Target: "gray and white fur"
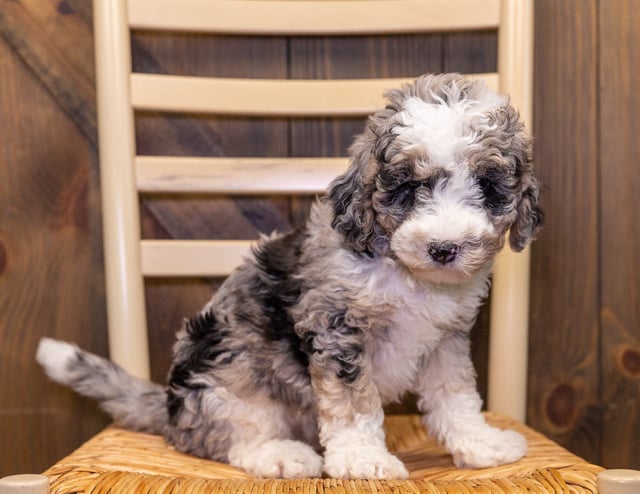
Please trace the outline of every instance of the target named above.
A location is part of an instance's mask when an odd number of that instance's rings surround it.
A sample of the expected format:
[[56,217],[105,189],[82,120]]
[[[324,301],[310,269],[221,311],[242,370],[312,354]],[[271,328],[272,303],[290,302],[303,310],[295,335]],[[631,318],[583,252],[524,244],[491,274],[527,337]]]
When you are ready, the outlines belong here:
[[325,475],[342,478],[406,478],[404,464],[386,450],[383,426],[383,404],[397,400],[407,391],[416,393],[425,426],[450,451],[457,466],[486,467],[512,462],[527,454],[526,440],[517,432],[499,430],[484,422],[470,352],[468,335],[488,290],[492,261],[508,239],[513,250],[522,250],[532,239],[544,219],[538,204],[538,184],[532,173],[530,141],[515,109],[481,82],[449,74],[421,77],[386,94],[388,105],[369,118],[364,131],[352,144],[350,168],[331,183],[327,194],[313,205],[308,222],[291,233],[264,238],[245,262],[230,276],[200,313],[185,322],[178,334],[166,387],[131,377],[115,365],[69,344],[44,338],[36,356],[51,378],[99,401],[121,426],[162,434],[177,450],[229,463],[259,477],[311,477]]

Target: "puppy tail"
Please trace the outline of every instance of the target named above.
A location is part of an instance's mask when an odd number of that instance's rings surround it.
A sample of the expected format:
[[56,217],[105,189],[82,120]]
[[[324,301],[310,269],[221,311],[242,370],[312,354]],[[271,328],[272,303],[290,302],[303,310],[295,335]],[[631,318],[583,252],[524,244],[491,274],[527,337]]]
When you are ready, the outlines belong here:
[[117,425],[133,430],[161,434],[168,422],[168,415],[165,389],[158,384],[129,375],[119,366],[105,359],[84,351],[72,344],[44,337],[37,348],[36,359],[51,379],[69,387],[81,395],[97,400],[103,410],[113,417]]

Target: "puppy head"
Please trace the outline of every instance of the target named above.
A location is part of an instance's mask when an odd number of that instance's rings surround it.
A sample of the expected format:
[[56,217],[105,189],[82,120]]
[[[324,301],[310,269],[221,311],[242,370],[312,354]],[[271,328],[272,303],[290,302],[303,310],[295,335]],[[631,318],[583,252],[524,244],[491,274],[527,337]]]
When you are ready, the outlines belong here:
[[345,245],[357,252],[371,257],[383,255],[395,257],[416,275],[434,282],[460,282],[478,272],[502,248],[508,231],[511,248],[521,251],[534,237],[543,220],[543,214],[538,205],[538,184],[532,173],[530,142],[517,113],[506,98],[497,95],[482,82],[467,80],[456,74],[420,77],[413,83],[387,93],[388,105],[370,118],[363,134],[357,138],[351,149],[351,163],[346,173],[336,179],[329,188],[327,199],[333,210],[333,228],[342,235]]

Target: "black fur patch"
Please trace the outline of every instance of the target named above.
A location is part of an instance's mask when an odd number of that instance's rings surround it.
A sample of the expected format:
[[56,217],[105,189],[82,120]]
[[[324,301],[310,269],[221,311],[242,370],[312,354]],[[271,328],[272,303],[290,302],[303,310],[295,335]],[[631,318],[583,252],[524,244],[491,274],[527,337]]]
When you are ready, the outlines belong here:
[[174,426],[176,425],[178,416],[182,410],[183,404],[183,399],[175,395],[175,394],[171,388],[167,388],[166,392],[167,398],[167,407],[169,418],[169,423]]
[[[362,341],[363,334],[361,329],[346,322],[346,310],[340,310],[331,316],[327,330],[332,334],[331,338],[319,339],[317,333],[311,332],[305,334],[304,345],[309,354],[322,359],[328,359],[338,365],[334,375],[348,384],[353,384],[361,375],[364,352],[364,345]],[[319,342],[325,340],[324,345]]]
[[[350,172],[338,177],[332,184],[324,200],[331,204],[333,211],[332,227],[344,237],[346,245],[356,253],[369,257],[375,257],[373,243],[375,236],[373,229],[373,215],[370,209],[370,203],[372,191],[370,187],[360,187],[355,169]],[[372,218],[365,218],[368,213]]]
[[255,290],[264,312],[268,319],[268,325],[264,329],[264,336],[270,341],[286,342],[291,354],[299,364],[306,369],[308,365],[308,357],[302,348],[302,341],[295,331],[294,322],[290,314],[290,310],[297,302],[300,296],[302,280],[295,278],[295,274],[299,271],[302,246],[307,235],[305,229],[301,227],[286,235],[266,243],[257,248],[254,253],[258,269],[255,281]]
[[497,216],[506,214],[512,206],[512,199],[515,193],[516,180],[501,170],[493,169],[487,169],[481,176],[477,178],[477,182],[483,194],[485,205],[493,215]]
[[376,177],[377,189],[373,197],[373,204],[376,209],[378,222],[384,226],[390,234],[406,218],[413,208],[417,200],[424,200],[431,197],[433,189],[439,182],[447,179],[449,175],[444,169],[435,170],[430,176],[419,179],[414,178],[413,167],[407,160],[394,165],[385,165],[378,173]]
[[361,373],[361,362],[364,349],[362,345],[354,344],[342,349],[340,353],[332,357],[333,360],[339,364],[339,369],[336,374],[338,378],[343,379],[346,384],[351,384],[357,380]]
[[[221,329],[215,316],[212,312],[205,312],[197,315],[185,322],[185,329],[188,336],[189,346],[188,359],[180,361],[175,361],[169,373],[167,396],[167,404],[170,422],[173,423],[182,409],[182,398],[175,395],[172,389],[185,388],[193,390],[202,389],[203,385],[190,383],[191,376],[207,371],[213,361],[220,357],[226,350],[221,344],[229,332]],[[226,352],[225,359],[233,358],[232,353]]]

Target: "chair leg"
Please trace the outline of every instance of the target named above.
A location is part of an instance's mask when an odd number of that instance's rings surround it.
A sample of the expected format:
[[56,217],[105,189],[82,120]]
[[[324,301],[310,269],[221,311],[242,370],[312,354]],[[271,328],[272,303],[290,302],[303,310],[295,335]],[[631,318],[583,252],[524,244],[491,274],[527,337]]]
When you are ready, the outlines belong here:
[[598,487],[600,494],[632,494],[640,492],[640,471],[624,469],[611,469],[609,470],[604,470],[598,474]]
[[22,474],[9,476],[0,479],[0,494],[49,494],[49,481],[47,477],[43,475],[33,474]]

